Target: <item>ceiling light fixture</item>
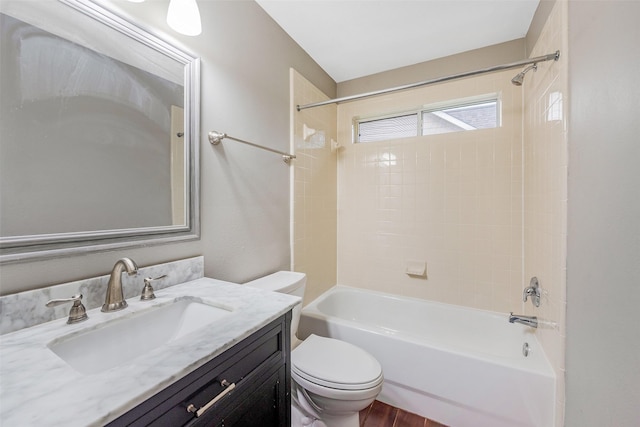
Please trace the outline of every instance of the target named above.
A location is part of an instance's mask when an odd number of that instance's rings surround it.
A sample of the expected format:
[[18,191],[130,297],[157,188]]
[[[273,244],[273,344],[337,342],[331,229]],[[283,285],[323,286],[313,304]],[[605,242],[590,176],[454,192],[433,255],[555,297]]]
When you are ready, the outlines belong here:
[[196,0],[170,0],[167,16],[167,23],[175,31],[184,35],[193,36],[201,34],[202,28],[200,14]]
[[[201,20],[198,6],[197,5],[196,0],[170,0],[170,2],[167,14],[167,23],[175,31],[184,35],[193,36],[199,35],[202,30]],[[136,3],[141,3],[146,0],[128,0],[129,2]]]

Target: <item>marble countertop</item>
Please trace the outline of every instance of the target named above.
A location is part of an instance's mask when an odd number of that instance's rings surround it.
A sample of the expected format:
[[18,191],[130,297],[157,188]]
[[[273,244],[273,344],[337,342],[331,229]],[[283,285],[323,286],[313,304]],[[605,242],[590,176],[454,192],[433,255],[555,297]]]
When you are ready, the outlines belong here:
[[[288,311],[301,301],[298,297],[270,292],[208,278],[202,278],[157,291],[155,300],[141,302],[138,297],[128,299],[128,308],[117,312],[103,314],[99,308],[88,311],[89,320],[69,326],[64,318],[0,336],[0,426],[103,426],[196,369]],[[104,321],[126,316],[186,296],[201,298],[203,302],[233,308],[232,313],[213,325],[161,346],[127,364],[88,375],[84,375],[74,370],[48,348],[47,344],[56,338],[96,328]]]

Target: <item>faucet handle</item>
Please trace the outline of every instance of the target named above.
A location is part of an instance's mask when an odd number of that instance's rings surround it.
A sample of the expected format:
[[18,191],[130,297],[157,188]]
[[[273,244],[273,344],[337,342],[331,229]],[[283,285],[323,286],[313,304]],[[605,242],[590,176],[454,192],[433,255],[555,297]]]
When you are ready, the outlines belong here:
[[540,306],[541,292],[539,286],[539,282],[537,277],[532,277],[529,286],[523,290],[523,302],[527,301],[528,296],[531,296],[532,302],[536,308]]
[[167,276],[166,274],[155,278],[149,278],[151,277],[144,278],[144,286],[141,295],[140,299],[143,300],[148,300],[155,299],[156,297],[154,293],[153,287],[151,286],[151,282],[165,278]]
[[46,305],[48,307],[54,307],[65,303],[74,302],[70,310],[68,319],[66,324],[71,324],[83,321],[89,319],[85,308],[81,301],[83,297],[82,293],[72,296],[71,298],[61,299],[54,299],[47,302]]

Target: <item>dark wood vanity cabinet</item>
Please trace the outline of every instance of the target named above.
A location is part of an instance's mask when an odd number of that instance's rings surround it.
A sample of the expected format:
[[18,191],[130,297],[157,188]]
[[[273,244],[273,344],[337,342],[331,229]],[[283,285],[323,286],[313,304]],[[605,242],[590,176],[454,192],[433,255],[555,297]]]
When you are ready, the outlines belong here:
[[200,427],[208,426],[263,427],[289,427],[291,415],[290,408],[290,331],[291,311],[264,327],[231,348],[110,423],[108,427],[133,426],[150,426],[175,427],[179,426]]

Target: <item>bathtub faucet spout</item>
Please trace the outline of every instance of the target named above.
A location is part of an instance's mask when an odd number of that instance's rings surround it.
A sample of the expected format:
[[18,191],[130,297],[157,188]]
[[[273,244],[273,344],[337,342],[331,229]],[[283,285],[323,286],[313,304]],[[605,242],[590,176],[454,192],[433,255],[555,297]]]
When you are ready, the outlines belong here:
[[534,316],[514,315],[511,311],[509,318],[509,322],[512,323],[519,323],[533,328],[537,328],[538,326],[538,320],[536,316]]

